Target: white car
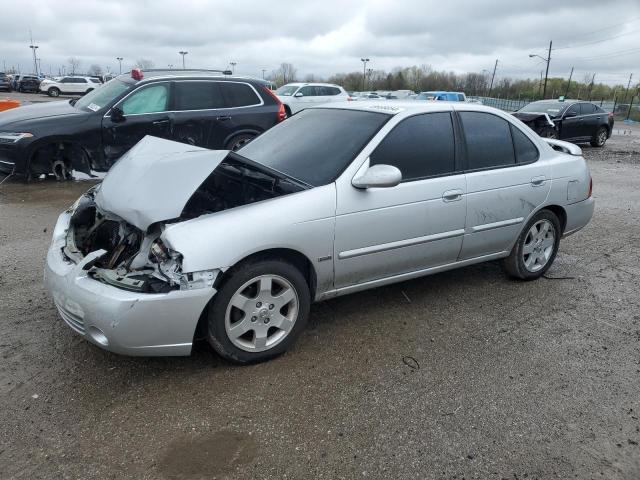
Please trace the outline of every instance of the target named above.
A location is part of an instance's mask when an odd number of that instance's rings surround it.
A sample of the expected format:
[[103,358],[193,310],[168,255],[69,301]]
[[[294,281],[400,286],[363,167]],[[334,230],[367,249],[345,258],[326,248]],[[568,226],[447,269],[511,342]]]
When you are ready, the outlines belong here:
[[46,93],[50,96],[57,97],[61,94],[86,94],[101,85],[100,79],[82,76],[65,76],[58,80],[50,79],[43,80],[40,84],[40,88],[41,92]]
[[349,94],[339,85],[323,83],[289,83],[279,88],[275,92],[279,99],[284,104],[288,117],[303,109],[326,103],[352,100]]

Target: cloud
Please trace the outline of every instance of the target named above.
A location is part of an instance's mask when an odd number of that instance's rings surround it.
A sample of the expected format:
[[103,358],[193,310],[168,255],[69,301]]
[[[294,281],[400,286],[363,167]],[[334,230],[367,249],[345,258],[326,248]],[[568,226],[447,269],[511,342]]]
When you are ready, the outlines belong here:
[[263,68],[270,72],[282,62],[293,62],[301,76],[310,73],[325,77],[337,72],[359,71],[361,55],[371,58],[370,68],[390,70],[394,67],[427,64],[436,69],[461,72],[491,69],[498,57],[498,76],[536,77],[543,66],[538,58],[529,58],[529,52],[544,56],[550,39],[554,41],[550,74],[565,77],[573,65],[579,75],[596,72],[596,79],[619,84],[640,62],[640,4],[635,0],[579,0],[560,2],[553,0],[520,1],[500,0],[450,0],[445,3],[433,0],[311,0],[261,2],[242,0],[212,2],[203,0],[180,2],[166,0],[133,2],[121,0],[41,2],[27,0],[0,17],[2,40],[0,60],[25,72],[33,70],[29,34],[31,28],[44,72],[56,74],[71,55],[80,58],[85,68],[94,63],[117,72],[117,56],[124,56],[123,68],[128,70],[137,58],[151,59],[158,68],[182,63],[177,51],[188,50],[187,66],[207,68],[226,68],[230,61],[236,62],[237,73],[259,76]]

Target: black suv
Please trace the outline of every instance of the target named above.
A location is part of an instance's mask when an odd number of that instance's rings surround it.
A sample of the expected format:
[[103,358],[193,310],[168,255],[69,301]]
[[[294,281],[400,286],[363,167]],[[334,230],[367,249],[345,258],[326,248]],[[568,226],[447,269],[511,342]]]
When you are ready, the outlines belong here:
[[595,147],[602,147],[611,135],[614,123],[613,114],[606,112],[598,106],[589,102],[573,100],[543,100],[530,103],[515,113],[513,115],[522,121],[543,137],[564,140],[576,143],[584,143],[588,142]]
[[16,89],[20,92],[39,92],[39,88],[41,80],[36,76],[22,75],[17,82]]
[[4,72],[0,72],[0,89],[3,89],[10,93],[11,90],[11,82],[9,78]]
[[154,136],[207,148],[235,150],[284,119],[286,115],[282,104],[262,80],[230,76],[220,71],[170,70],[134,70],[129,74],[121,75],[80,98],[67,101],[41,103],[0,112],[0,171],[16,174],[27,179],[53,174],[60,179],[71,178],[72,169],[91,175],[93,171],[107,171],[114,162],[146,135]]

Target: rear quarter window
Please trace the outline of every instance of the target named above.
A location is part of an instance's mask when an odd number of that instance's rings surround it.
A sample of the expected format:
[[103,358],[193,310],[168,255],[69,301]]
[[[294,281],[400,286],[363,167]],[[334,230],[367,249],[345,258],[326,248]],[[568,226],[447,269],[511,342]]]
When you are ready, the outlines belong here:
[[262,103],[261,98],[256,93],[251,86],[245,83],[233,82],[220,82],[220,88],[225,101],[226,106],[229,108],[243,107],[247,106],[258,105]]

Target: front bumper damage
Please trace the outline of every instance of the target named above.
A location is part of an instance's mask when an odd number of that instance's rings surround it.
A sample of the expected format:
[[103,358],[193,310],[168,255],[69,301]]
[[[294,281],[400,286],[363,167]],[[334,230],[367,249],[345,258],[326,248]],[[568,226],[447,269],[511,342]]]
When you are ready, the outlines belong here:
[[60,315],[67,325],[93,343],[102,348],[116,353],[137,356],[157,356],[190,355],[195,330],[201,315],[216,291],[211,278],[207,278],[207,285],[192,285],[162,293],[144,293],[125,289],[96,279],[94,263],[105,254],[104,250],[92,252],[74,262],[64,254],[72,215],[72,211],[65,211],[58,219],[46,260],[45,273],[45,284],[51,292]]

